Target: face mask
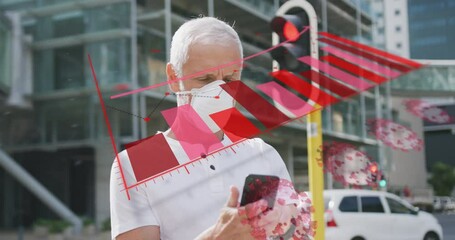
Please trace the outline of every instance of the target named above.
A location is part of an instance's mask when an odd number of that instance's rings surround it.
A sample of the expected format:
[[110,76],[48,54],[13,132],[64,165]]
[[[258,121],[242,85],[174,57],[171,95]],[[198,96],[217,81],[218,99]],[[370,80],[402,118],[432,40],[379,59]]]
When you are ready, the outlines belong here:
[[202,119],[208,126],[212,132],[217,132],[221,130],[218,125],[214,122],[210,116],[211,114],[225,110],[234,107],[234,99],[225,91],[219,86],[225,83],[223,80],[216,80],[200,88],[189,91],[181,91],[176,93],[177,101],[177,105],[181,106],[185,104],[190,104],[192,107],[199,115]]

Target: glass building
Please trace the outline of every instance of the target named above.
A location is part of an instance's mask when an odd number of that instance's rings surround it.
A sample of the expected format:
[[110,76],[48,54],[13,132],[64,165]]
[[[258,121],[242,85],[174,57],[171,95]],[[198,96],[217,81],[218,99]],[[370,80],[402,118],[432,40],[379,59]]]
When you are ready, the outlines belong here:
[[410,49],[411,58],[416,59],[455,59],[455,50],[453,47],[453,43],[455,40],[455,2],[452,0],[436,0],[432,1],[420,0],[409,0],[408,3],[409,27]]
[[[166,86],[113,100],[108,97],[129,90],[156,84],[166,81],[165,66],[168,59],[170,42],[174,31],[186,20],[200,15],[215,16],[234,25],[241,38],[245,57],[271,47],[271,34],[269,23],[282,1],[274,0],[202,0],[188,1],[180,0],[138,1],[120,0],[0,0],[0,149],[6,152],[76,214],[93,218],[99,224],[109,217],[109,174],[114,157],[89,64],[89,56],[92,61],[108,110],[108,114],[117,145],[121,149],[126,144],[168,128],[159,111],[176,105],[172,97],[163,98],[164,93],[170,90]],[[386,168],[388,163],[382,161],[384,152],[374,137],[368,134],[365,123],[370,118],[386,118],[391,115],[386,100],[389,93],[387,86],[381,86],[327,108],[323,112],[324,139],[348,142],[358,146]],[[348,0],[331,0],[321,1],[311,0],[319,17],[320,30],[328,31],[341,36],[371,44],[371,20],[368,12],[369,6]],[[52,212],[4,170],[0,169],[0,195],[9,197],[0,198],[0,228],[11,228],[17,226],[19,219],[28,227],[39,218],[49,218],[57,216]],[[308,190],[308,181],[306,139],[306,125],[304,120],[288,124],[261,138],[275,146],[285,161],[299,191]],[[250,85],[271,80],[268,74],[272,69],[272,59],[267,53],[247,61],[242,74],[243,81]],[[152,120],[146,123],[139,116],[149,116]],[[327,187],[340,186],[331,182],[329,177]]]

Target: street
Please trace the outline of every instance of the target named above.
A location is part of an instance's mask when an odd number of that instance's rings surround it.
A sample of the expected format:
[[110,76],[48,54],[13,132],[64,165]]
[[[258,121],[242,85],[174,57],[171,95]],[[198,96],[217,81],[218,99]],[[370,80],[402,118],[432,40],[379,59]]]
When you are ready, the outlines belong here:
[[455,240],[455,227],[454,229],[455,223],[455,214],[434,214],[434,215],[442,226],[443,230],[443,239],[446,240]]

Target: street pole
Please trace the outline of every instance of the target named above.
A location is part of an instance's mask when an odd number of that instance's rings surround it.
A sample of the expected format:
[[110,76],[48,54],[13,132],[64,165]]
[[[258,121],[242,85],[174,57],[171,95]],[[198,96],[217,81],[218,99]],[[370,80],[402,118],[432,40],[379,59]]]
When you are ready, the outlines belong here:
[[[314,211],[312,214],[312,220],[317,222],[317,228],[315,234],[314,239],[319,240],[325,240],[324,202],[323,198],[324,182],[323,168],[317,163],[322,161],[322,125],[321,110],[316,110],[307,116],[307,144],[308,160],[309,180],[310,178],[309,186],[311,194]],[[318,44],[317,40],[318,28],[317,15],[312,5],[304,0],[291,0],[284,3],[276,12],[276,16],[284,16],[290,9],[301,8],[307,15],[309,20],[310,44],[311,57],[318,60]],[[274,46],[279,43],[279,37],[276,33],[272,33],[272,42]],[[273,61],[273,69],[277,69],[279,67],[277,62]],[[321,108],[314,103],[316,109]],[[314,72],[319,69],[313,68]],[[316,97],[311,99],[317,99],[317,95]]]

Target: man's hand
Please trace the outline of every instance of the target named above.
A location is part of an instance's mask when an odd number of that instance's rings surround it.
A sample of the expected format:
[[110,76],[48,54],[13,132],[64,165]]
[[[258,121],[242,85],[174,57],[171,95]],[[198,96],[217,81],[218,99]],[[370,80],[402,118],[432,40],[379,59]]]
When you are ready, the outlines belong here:
[[227,239],[252,240],[264,240],[270,237],[276,237],[295,238],[299,239],[304,238],[310,238],[314,235],[315,223],[311,221],[311,202],[306,194],[297,194],[294,189],[291,182],[283,180],[280,185],[273,209],[266,211],[268,207],[267,201],[261,200],[247,205],[243,207],[238,207],[239,192],[237,188],[231,186],[231,192],[227,203],[223,208],[216,224],[197,237],[196,240],[223,240]]
[[238,207],[239,203],[239,190],[235,187],[232,186],[230,190],[231,192],[228,200],[225,206],[221,210],[221,212],[216,224],[201,234],[195,239],[200,240],[229,240],[233,239],[244,240],[252,240],[256,239],[251,235],[253,229],[251,227],[248,223],[249,219],[253,219],[264,211],[264,201],[259,201],[248,205],[244,207]]
[[296,218],[298,214],[298,210],[295,204],[286,204],[278,199],[275,202],[273,209],[265,212],[263,212],[248,221],[249,225],[254,229],[253,233],[253,237],[258,240],[261,239],[265,239],[271,236],[280,236],[285,234],[291,227],[292,223],[292,219]]

